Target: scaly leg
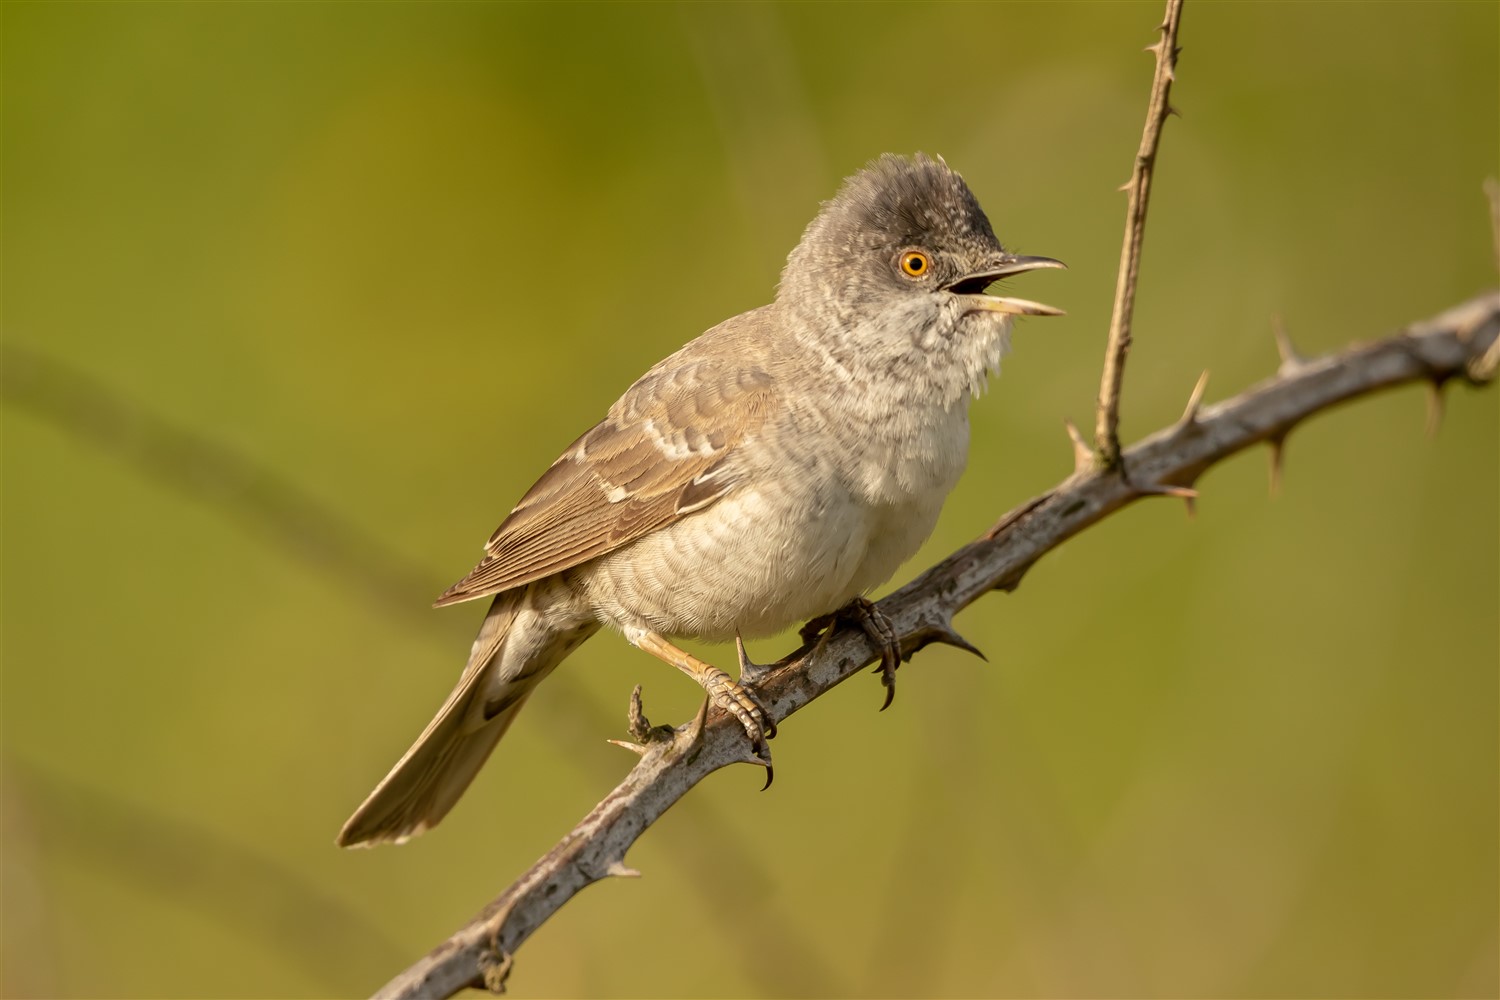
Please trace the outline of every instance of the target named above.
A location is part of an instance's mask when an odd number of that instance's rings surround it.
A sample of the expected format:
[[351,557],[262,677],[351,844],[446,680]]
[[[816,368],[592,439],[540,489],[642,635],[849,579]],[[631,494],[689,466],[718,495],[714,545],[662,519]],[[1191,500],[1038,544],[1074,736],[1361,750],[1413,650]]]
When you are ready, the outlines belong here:
[[769,764],[770,752],[766,741],[776,735],[775,724],[751,688],[735,681],[723,671],[678,648],[657,633],[643,628],[627,628],[625,632],[627,639],[639,648],[688,674],[707,692],[712,702],[736,718],[743,727],[756,755]]

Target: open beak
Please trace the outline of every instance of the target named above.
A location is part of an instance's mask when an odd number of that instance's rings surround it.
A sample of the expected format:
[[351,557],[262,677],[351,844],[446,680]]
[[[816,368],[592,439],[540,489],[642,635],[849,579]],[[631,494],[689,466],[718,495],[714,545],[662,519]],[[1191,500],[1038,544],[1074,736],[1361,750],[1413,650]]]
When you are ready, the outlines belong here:
[[1007,255],[996,260],[992,265],[961,278],[945,286],[947,290],[964,296],[971,311],[984,311],[1016,315],[1066,315],[1063,310],[1033,301],[1017,298],[984,294],[984,290],[996,280],[1026,271],[1045,268],[1067,268],[1061,261],[1041,256],[1013,256]]

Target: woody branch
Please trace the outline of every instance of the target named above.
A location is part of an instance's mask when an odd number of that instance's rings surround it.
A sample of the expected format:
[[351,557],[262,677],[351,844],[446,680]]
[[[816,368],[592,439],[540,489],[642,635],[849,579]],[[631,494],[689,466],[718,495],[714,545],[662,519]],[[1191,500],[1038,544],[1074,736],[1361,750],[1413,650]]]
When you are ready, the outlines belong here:
[[1097,406],[1094,460],[1107,469],[1115,469],[1120,465],[1119,412],[1124,366],[1132,340],[1132,320],[1144,239],[1145,226],[1162,128],[1173,110],[1169,101],[1179,50],[1177,43],[1183,0],[1168,0],[1159,41],[1147,49],[1157,56],[1145,127],[1130,179],[1124,187],[1128,195],[1127,218]]
[[[1455,379],[1485,385],[1496,378],[1495,346],[1500,340],[1500,293],[1491,291],[1376,342],[1308,361],[1289,353],[1274,376],[1223,402],[1203,406],[1201,380],[1179,421],[1151,435],[1121,455],[1132,472],[1126,479],[1105,468],[1083,467],[1054,488],[1013,510],[983,537],[962,548],[878,604],[896,628],[905,657],[934,641],[967,646],[951,626],[954,614],[993,590],[1013,590],[1033,564],[1064,542],[1138,499],[1194,483],[1205,470],[1260,442],[1276,448],[1300,422],[1340,404],[1405,384],[1426,383],[1439,389]],[[639,699],[633,699],[631,727],[641,759],[620,784],[526,873],[463,927],[377,992],[379,998],[447,997],[470,985],[501,991],[515,952],[548,917],[587,885],[611,876],[635,876],[624,860],[629,847],[667,809],[714,770],[752,758],[738,722],[722,714],[701,712],[690,725],[653,729],[640,713]],[[776,664],[759,689],[775,720],[787,718],[875,660],[878,653],[861,631],[844,629],[817,651],[805,646]]]

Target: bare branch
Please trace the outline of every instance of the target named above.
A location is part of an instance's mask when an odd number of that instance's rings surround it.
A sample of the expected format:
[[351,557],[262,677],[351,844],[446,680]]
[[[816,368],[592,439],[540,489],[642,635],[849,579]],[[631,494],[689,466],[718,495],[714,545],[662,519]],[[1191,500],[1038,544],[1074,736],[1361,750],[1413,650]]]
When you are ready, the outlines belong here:
[[[1142,441],[1125,454],[1132,474],[1127,479],[1102,469],[1082,471],[1008,515],[984,537],[959,550],[878,605],[892,623],[907,657],[929,643],[951,641],[953,615],[988,592],[1014,589],[1030,566],[1063,542],[1139,498],[1161,490],[1161,485],[1191,485],[1207,468],[1259,442],[1277,443],[1303,419],[1349,400],[1403,384],[1471,377],[1472,363],[1500,340],[1500,292],[1483,295],[1380,341],[1298,364],[1227,401],[1207,406],[1195,398],[1186,418]],[[644,830],[699,781],[718,768],[747,758],[742,730],[736,721],[717,711],[647,745],[635,769],[554,848],[468,924],[380,990],[379,998],[449,997],[466,986],[501,986],[517,949],[553,913],[582,888],[607,877],[632,874],[624,865],[624,854]],[[878,650],[860,629],[843,629],[817,651],[808,644],[771,667],[759,691],[774,720],[783,720],[875,660]]]
[[1149,199],[1162,127],[1169,114],[1173,113],[1169,100],[1179,50],[1177,40],[1183,0],[1168,0],[1161,39],[1148,49],[1156,54],[1156,65],[1145,127],[1130,181],[1125,188],[1128,193],[1127,220],[1098,401],[1095,440],[1096,461],[1104,468],[1114,470],[1120,464],[1119,407],[1125,361],[1131,344],[1131,326]]

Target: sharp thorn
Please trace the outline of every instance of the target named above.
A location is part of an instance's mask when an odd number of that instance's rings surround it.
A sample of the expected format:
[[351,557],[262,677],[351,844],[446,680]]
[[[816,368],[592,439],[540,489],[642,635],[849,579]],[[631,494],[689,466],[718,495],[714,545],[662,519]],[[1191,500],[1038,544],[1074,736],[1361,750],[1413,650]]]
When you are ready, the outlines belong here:
[[1199,495],[1198,491],[1190,487],[1184,486],[1161,484],[1143,486],[1137,485],[1136,488],[1141,494],[1149,496],[1163,496],[1180,498],[1190,500],[1196,499]]
[[712,699],[706,697],[694,719],[681,732],[686,747],[694,747],[701,743],[704,734],[708,712]]
[[992,540],[1003,534],[1027,515],[1038,508],[1050,498],[1051,494],[1045,494],[1031,500],[1007,513],[1004,517],[983,536],[986,540]]
[[1441,425],[1444,414],[1444,399],[1441,382],[1435,379],[1427,383],[1426,406],[1426,432],[1429,438],[1436,437]]
[[1206,369],[1199,378],[1191,394],[1177,427],[1178,434],[1196,424],[1209,375]]
[[642,756],[647,752],[647,748],[639,744],[625,740],[613,739],[608,739],[606,742],[628,750]]
[[737,757],[737,762],[755,765],[761,767],[771,767],[771,762],[768,756],[769,748],[761,744],[755,744],[750,753]]
[[1134,179],[1132,178],[1116,188],[1117,192],[1128,192],[1133,185]]
[[610,863],[605,873],[609,876],[625,878],[640,878],[642,873],[638,870],[627,866],[620,860],[615,860]]
[[1500,371],[1500,338],[1496,338],[1490,345],[1483,354],[1468,361],[1465,366],[1465,376],[1477,385],[1484,385],[1494,380]]
[[742,637],[736,633],[735,642],[741,684],[753,686],[759,684],[770,671],[768,666],[755,663],[749,659]]
[[1074,462],[1074,474],[1086,473],[1094,469],[1094,454],[1092,449],[1084,439],[1078,428],[1071,420],[1065,419],[1064,423],[1066,431],[1072,443]]
[[930,636],[930,641],[952,646],[970,653],[987,662],[988,660],[984,653],[966,639],[948,622],[943,622],[932,628]]
[[1159,496],[1179,498],[1185,500],[1190,518],[1195,515],[1195,502],[1199,495],[1198,491],[1192,487],[1172,484],[1155,484],[1143,485],[1132,482],[1129,484],[1143,496]]
[[1181,118],[1182,114],[1180,110],[1174,106],[1169,105],[1166,112],[1168,116]]
[[1273,317],[1273,333],[1281,362],[1278,370],[1278,374],[1286,374],[1296,370],[1305,364],[1305,359],[1296,349],[1287,331],[1283,318],[1279,315]]

